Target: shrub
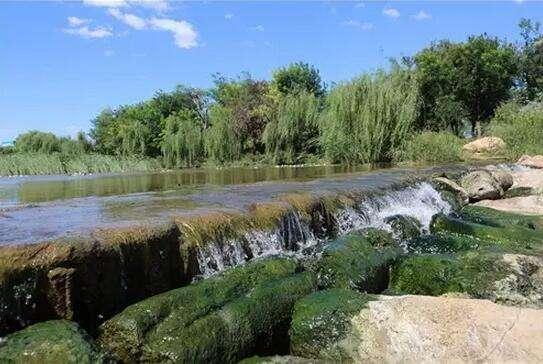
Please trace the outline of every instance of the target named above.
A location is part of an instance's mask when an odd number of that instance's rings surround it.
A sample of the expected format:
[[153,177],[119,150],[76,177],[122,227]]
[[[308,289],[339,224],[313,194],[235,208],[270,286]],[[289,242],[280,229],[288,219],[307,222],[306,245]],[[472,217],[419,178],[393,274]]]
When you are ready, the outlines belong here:
[[532,103],[522,107],[514,102],[510,102],[500,106],[497,111],[489,126],[489,134],[502,138],[506,144],[506,156],[515,160],[524,154],[543,154],[543,103]]
[[321,144],[327,158],[333,162],[354,164],[390,161],[394,150],[399,146],[407,136],[417,116],[418,92],[414,79],[409,71],[395,69],[391,73],[379,72],[374,75],[365,75],[349,83],[338,86],[331,92],[328,98],[328,110],[324,115],[322,122]]
[[395,159],[397,162],[406,161],[412,162],[431,163],[456,162],[461,160],[461,148],[463,144],[462,139],[451,133],[443,132],[439,133],[435,132],[423,132],[423,133],[412,135],[402,147],[395,151]]

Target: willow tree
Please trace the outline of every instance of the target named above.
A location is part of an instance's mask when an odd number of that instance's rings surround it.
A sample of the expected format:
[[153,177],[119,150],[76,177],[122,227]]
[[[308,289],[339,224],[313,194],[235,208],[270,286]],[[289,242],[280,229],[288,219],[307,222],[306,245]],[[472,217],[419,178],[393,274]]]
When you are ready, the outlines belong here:
[[330,92],[327,101],[328,107],[321,121],[322,132],[320,142],[327,158],[333,162],[354,164],[359,163],[365,163],[386,162],[391,160],[394,149],[400,146],[407,136],[417,116],[418,106],[418,88],[413,76],[408,70],[394,69],[389,73],[381,72],[365,75],[348,83],[339,85]]
[[164,128],[162,132],[160,145],[164,163],[168,168],[185,167],[191,167],[199,165],[204,158],[203,134],[200,121],[193,111],[183,110],[169,116],[164,121]]
[[236,122],[231,109],[217,104],[211,107],[210,112],[210,119],[211,127],[206,130],[205,135],[205,146],[207,154],[211,160],[218,164],[222,164],[234,161],[240,159],[242,148],[242,140],[239,134],[239,129],[236,129]]
[[263,135],[263,139],[266,146],[266,151],[273,159],[275,163],[280,163],[291,164],[301,162],[308,155],[315,154],[317,150],[318,146],[319,127],[318,123],[319,113],[319,100],[311,93],[305,91],[295,94],[290,94],[284,97],[280,102],[274,117],[267,125]]

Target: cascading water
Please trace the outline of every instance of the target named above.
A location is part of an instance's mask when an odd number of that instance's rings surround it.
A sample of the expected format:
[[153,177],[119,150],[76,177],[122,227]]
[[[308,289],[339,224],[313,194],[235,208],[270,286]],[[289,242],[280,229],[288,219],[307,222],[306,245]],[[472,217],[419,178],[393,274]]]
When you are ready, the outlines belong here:
[[[211,242],[204,247],[199,249],[197,257],[202,276],[207,277],[228,267],[239,265],[253,258],[281,254],[289,254],[302,255],[324,240],[317,238],[308,223],[303,220],[298,212],[292,212],[282,218],[277,228],[269,230],[258,230],[248,231],[237,239]],[[391,226],[386,222],[388,218],[397,215],[411,216],[419,221],[422,232],[428,232],[433,215],[440,213],[450,214],[452,208],[429,183],[421,182],[413,186],[390,192],[378,196],[365,198],[355,206],[342,208],[335,215],[335,221],[338,235],[343,235],[354,231],[372,227],[391,231]]]

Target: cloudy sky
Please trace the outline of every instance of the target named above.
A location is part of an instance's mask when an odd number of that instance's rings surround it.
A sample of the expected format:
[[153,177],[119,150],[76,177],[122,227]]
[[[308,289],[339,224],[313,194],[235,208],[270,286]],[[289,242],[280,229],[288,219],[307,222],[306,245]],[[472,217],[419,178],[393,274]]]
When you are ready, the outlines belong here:
[[245,70],[258,78],[269,78],[273,69],[291,62],[300,60],[315,64],[328,84],[349,79],[362,72],[386,66],[388,58],[412,54],[432,41],[442,39],[463,40],[469,35],[485,32],[513,42],[518,41],[518,21],[524,16],[543,22],[543,2],[527,1],[372,1],[290,1],[201,2],[191,1],[100,0],[34,2],[0,1],[0,142],[13,139],[18,133],[31,129],[47,130],[63,135],[73,135],[79,130],[88,130],[93,117],[104,107],[136,102],[149,97],[158,89],[169,90],[179,83],[201,87],[211,87],[211,74],[218,72],[233,77]]

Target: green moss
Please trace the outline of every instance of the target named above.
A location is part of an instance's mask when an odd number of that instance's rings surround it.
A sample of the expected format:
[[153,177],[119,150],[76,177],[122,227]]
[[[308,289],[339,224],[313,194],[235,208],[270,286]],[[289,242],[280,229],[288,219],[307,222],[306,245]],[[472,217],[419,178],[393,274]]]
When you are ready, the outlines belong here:
[[421,232],[421,225],[419,221],[412,216],[402,215],[395,215],[386,219],[385,222],[389,224],[392,229],[393,235],[402,241],[409,241],[420,236]]
[[104,355],[96,351],[85,332],[79,329],[78,325],[69,321],[59,320],[57,321],[48,321],[36,324],[14,333],[6,337],[0,344],[0,362],[21,363],[49,363],[53,364],[60,363],[101,363],[106,361]]
[[[228,302],[245,295],[256,286],[272,280],[292,275],[298,268],[297,262],[287,259],[268,259],[270,260],[257,261],[231,269],[220,274],[192,285],[173,290],[150,298],[130,306],[122,312],[106,322],[101,326],[98,341],[104,348],[112,353],[117,359],[125,361],[133,361],[140,357],[142,347],[148,336],[160,326],[183,328],[190,325],[195,321],[223,306]],[[220,331],[220,324],[212,328]]]
[[344,349],[341,345],[341,340],[346,337],[350,328],[350,321],[352,317],[363,309],[368,301],[374,299],[372,296],[345,289],[330,289],[314,293],[297,302],[295,306],[290,332],[291,342],[291,353],[298,356],[340,361],[346,357]]
[[450,292],[463,292],[478,298],[491,298],[493,286],[495,282],[509,275],[509,270],[501,261],[501,255],[492,252],[480,251],[478,252],[468,252],[457,256],[435,255],[421,255],[408,257],[394,267],[391,273],[390,289],[393,293],[427,295],[435,296]]
[[481,224],[498,227],[522,227],[538,231],[543,231],[543,218],[540,216],[531,216],[505,212],[489,208],[471,205],[468,205],[463,208],[461,212],[461,217],[465,220],[476,223]]
[[370,229],[362,235],[352,234],[334,241],[325,248],[321,259],[317,261],[311,269],[317,274],[320,288],[348,288],[373,293],[379,292],[386,288],[388,280],[388,269],[401,252],[390,235],[386,232],[374,229]]
[[[482,247],[487,247],[496,245],[492,241],[479,239],[469,235],[441,231],[433,234],[422,235],[410,241],[407,245],[407,250],[409,253],[420,254],[435,254],[452,253],[479,249]],[[500,250],[498,246],[496,250]]]
[[282,349],[285,353],[288,347],[287,333],[295,301],[314,291],[316,287],[313,277],[308,272],[272,281],[254,288],[248,295],[237,299],[184,327],[175,323],[183,316],[176,311],[170,316],[171,320],[163,321],[149,336],[144,349],[143,361],[158,362],[168,361],[179,362],[232,363],[252,354],[278,352]]

